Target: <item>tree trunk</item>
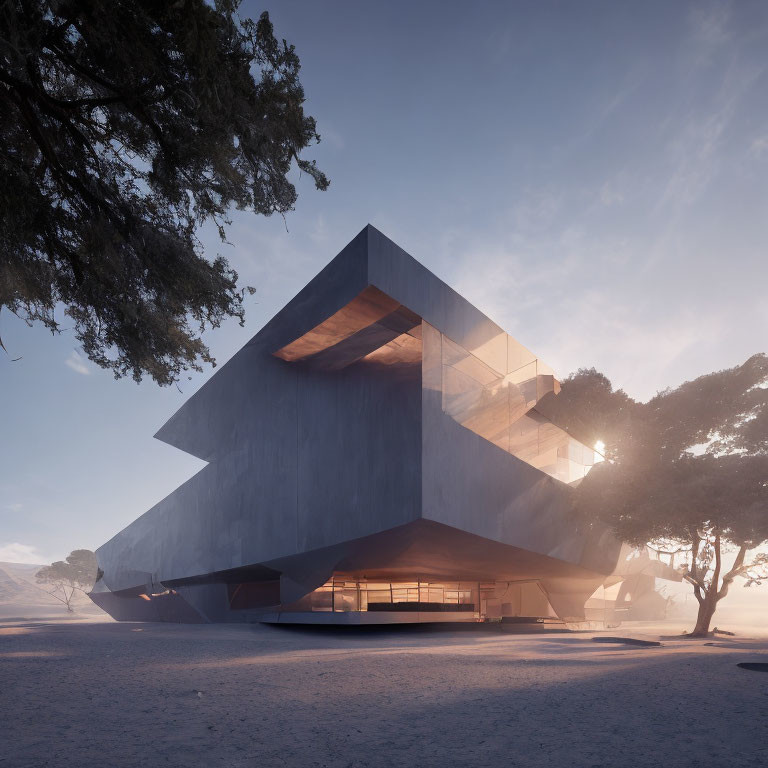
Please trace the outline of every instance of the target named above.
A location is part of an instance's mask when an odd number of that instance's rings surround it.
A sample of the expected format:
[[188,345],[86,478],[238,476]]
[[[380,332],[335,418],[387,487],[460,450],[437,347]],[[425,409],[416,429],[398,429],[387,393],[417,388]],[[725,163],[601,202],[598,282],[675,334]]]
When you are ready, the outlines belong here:
[[716,609],[718,600],[717,593],[712,592],[706,595],[703,601],[699,605],[698,613],[696,623],[694,630],[690,633],[689,637],[705,637],[709,636],[710,630],[710,625]]
[[716,529],[712,546],[714,550],[715,562],[711,583],[708,588],[701,584],[696,592],[697,599],[699,599],[699,609],[695,628],[689,637],[707,637],[710,633],[710,625],[717,606],[718,601],[722,595],[718,591],[722,565],[721,548],[721,533]]

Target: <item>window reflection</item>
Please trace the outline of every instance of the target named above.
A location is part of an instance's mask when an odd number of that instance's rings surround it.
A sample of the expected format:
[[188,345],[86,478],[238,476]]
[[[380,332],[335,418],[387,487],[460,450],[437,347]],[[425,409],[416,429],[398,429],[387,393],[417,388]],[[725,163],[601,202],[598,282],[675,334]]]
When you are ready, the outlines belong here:
[[548,393],[560,391],[552,369],[507,335],[506,356],[498,354],[499,344],[494,344],[495,355],[490,355],[485,347],[474,351],[483,353],[483,360],[441,333],[442,409],[460,424],[494,444],[553,477],[568,484],[580,481],[595,464],[602,460],[601,454],[577,441],[535,410],[536,403]]
[[536,581],[512,582],[423,581],[419,580],[387,582],[369,580],[362,578],[350,578],[336,574],[328,582],[297,602],[281,606],[285,611],[342,612],[419,612],[461,613],[468,620],[501,617],[515,617],[546,618],[555,616],[545,593]]

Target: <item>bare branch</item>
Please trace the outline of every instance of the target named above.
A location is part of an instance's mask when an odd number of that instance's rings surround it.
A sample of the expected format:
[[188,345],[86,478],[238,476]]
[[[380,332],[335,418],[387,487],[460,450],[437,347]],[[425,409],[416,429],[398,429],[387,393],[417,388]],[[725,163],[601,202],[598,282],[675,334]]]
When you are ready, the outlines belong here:
[[749,567],[744,564],[745,559],[748,549],[746,545],[742,544],[739,549],[733,565],[729,572],[724,575],[721,589],[718,592],[718,601],[727,595],[731,584],[735,578]]

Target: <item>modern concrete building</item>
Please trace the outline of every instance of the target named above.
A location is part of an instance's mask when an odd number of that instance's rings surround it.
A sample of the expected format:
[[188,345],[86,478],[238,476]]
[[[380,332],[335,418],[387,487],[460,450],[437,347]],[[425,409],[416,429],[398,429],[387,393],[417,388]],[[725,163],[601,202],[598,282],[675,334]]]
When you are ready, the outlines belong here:
[[580,531],[569,516],[573,487],[600,457],[537,412],[537,401],[560,390],[552,369],[376,229],[368,226],[159,430],[156,437],[207,462],[207,466],[96,551],[103,574],[91,597],[117,619],[181,621],[269,621],[361,623],[547,619],[584,620],[584,603],[615,569],[621,544],[608,535]]

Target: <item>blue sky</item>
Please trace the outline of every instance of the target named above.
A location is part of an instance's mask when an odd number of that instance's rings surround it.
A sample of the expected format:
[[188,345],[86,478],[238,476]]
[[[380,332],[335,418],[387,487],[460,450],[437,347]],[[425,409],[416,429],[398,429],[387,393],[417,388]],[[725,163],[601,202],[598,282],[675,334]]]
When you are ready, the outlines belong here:
[[[209,231],[202,236],[209,254],[223,253],[257,294],[249,300],[245,329],[232,322],[205,337],[219,362],[225,361],[370,221],[565,375],[580,366],[595,366],[639,400],[711,370],[737,365],[757,351],[768,351],[768,98],[768,6],[763,2],[714,3],[544,2],[284,2],[243,5],[249,16],[269,9],[278,34],[297,46],[309,112],[316,117],[323,142],[310,152],[333,181],[328,193],[315,192],[306,178],[299,180],[300,201],[286,221],[237,213],[224,246]],[[49,560],[78,547],[95,548],[194,473],[203,463],[151,438],[155,431],[211,374],[210,369],[183,382],[180,389],[115,380],[82,357],[70,332],[54,338],[42,328],[29,328],[6,312],[0,315],[0,333],[11,355],[0,355],[0,387],[4,403],[0,449],[0,559]]]

